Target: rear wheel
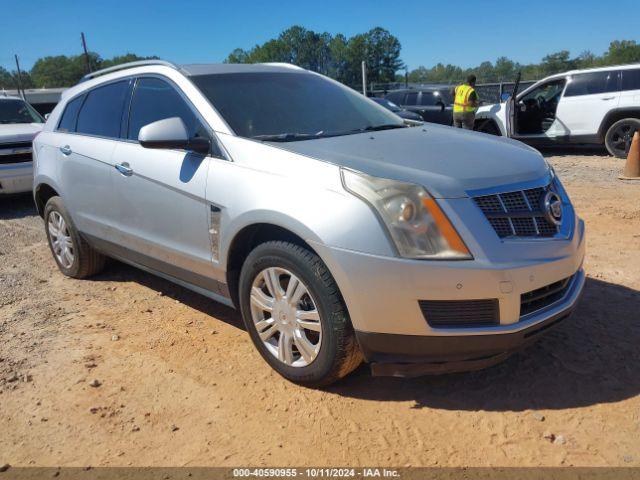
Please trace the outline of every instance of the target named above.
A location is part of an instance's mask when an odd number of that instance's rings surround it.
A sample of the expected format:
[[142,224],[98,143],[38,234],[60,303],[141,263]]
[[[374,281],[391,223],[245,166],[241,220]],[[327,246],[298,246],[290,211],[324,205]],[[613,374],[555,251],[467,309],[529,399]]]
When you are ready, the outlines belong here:
[[626,118],[618,121],[611,125],[607,131],[605,137],[605,145],[609,153],[613,156],[620,158],[626,158],[629,150],[634,133],[640,130],[640,120],[635,118]]
[[361,363],[362,358],[348,314],[334,279],[319,257],[305,248],[287,242],[275,241],[261,244],[251,252],[243,265],[240,280],[240,304],[244,322],[254,344],[265,360],[281,375],[291,381],[308,386],[318,387],[330,384],[347,375]]
[[49,245],[54,258],[61,272],[67,276],[80,279],[88,277],[97,273],[103,269],[105,262],[105,257],[96,251],[80,236],[71,219],[60,197],[54,196],[47,201],[44,212],[45,227]]

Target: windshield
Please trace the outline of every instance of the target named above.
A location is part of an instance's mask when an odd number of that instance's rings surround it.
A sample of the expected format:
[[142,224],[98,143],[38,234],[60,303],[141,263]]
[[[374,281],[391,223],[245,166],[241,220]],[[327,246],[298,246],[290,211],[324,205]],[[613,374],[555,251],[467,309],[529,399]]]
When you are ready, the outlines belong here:
[[18,99],[7,99],[5,100],[0,100],[0,124],[13,124],[36,123],[43,123],[43,118],[27,103]]
[[311,139],[326,136],[343,135],[376,129],[399,128],[406,126],[397,116],[374,104],[355,91],[316,74],[295,72],[251,72],[192,76],[194,82],[237,134],[244,137],[265,140],[290,141]]

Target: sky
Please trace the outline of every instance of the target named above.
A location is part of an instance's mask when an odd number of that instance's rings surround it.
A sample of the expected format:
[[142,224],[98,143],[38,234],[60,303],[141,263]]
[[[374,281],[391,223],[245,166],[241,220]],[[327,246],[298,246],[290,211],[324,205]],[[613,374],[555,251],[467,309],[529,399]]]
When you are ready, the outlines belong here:
[[276,36],[284,29],[296,24],[318,32],[341,33],[350,36],[381,25],[401,40],[401,57],[410,69],[442,63],[469,67],[504,56],[523,63],[539,62],[545,54],[568,49],[574,57],[586,49],[601,55],[613,39],[640,40],[637,16],[640,6],[637,0],[582,0],[530,1],[506,0],[469,1],[412,1],[287,0],[267,1],[251,0],[201,1],[189,0],[167,1],[127,0],[0,0],[0,66],[15,70],[14,54],[18,54],[23,69],[28,70],[38,58],[51,55],[71,55],[81,53],[80,32],[85,32],[89,48],[105,58],[129,52],[144,56],[155,55],[176,63],[221,63],[234,48],[248,49]]

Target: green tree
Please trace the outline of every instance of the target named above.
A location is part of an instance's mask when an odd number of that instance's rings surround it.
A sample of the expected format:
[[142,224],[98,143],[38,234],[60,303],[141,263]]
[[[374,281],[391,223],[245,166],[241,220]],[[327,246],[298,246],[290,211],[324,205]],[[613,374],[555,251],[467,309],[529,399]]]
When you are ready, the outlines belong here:
[[131,53],[127,53],[119,56],[115,56],[110,59],[101,60],[97,66],[98,70],[99,69],[107,68],[113,66],[136,61],[157,59],[160,57],[154,56],[139,56],[135,54]]
[[400,56],[401,46],[399,40],[384,29],[377,27],[365,33],[356,35],[348,39],[340,33],[334,37],[327,33],[318,33],[300,26],[292,26],[284,31],[276,38],[255,46],[251,50],[235,49],[224,62],[234,63],[285,62],[328,75],[350,85],[358,85],[361,81],[361,62],[365,60],[368,70],[368,80],[374,82],[394,82],[396,71],[403,66]]
[[608,50],[603,57],[603,63],[607,65],[624,64],[640,62],[640,45],[634,40],[624,40],[611,42]]

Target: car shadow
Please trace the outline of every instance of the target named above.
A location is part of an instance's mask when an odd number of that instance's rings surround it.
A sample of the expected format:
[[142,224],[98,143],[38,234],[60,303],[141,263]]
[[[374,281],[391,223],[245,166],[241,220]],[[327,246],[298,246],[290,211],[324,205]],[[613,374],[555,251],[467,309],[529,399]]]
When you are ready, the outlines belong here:
[[32,193],[28,192],[23,194],[15,194],[3,196],[0,196],[0,219],[5,220],[14,219],[37,215],[37,212]]
[[561,156],[559,157],[568,156],[584,155],[591,156],[595,155],[598,156],[609,156],[608,152],[604,146],[594,145],[564,145],[562,146],[537,146],[536,148],[544,157]]
[[[412,408],[432,408],[449,410],[520,411],[531,409],[556,409],[573,408],[620,401],[640,394],[640,303],[640,291],[588,277],[583,297],[573,315],[543,336],[538,342],[500,364],[484,370],[473,372],[414,378],[371,377],[368,366],[363,365],[340,382],[325,389],[330,393],[346,397],[387,402],[413,402]],[[104,272],[91,279],[95,281],[124,282],[133,281],[241,330],[245,330],[242,319],[238,311],[161,278],[125,264],[112,261]]]
[[110,259],[104,271],[90,279],[91,281],[106,282],[136,282],[167,297],[177,301],[204,314],[215,318],[241,330],[245,329],[240,313],[234,309],[172,282],[124,263]]
[[413,402],[413,408],[432,408],[448,410],[521,411],[531,409],[556,409],[573,408],[620,401],[640,394],[640,292],[626,287],[590,278],[586,284],[584,295],[573,315],[542,337],[539,342],[516,354],[503,363],[481,371],[410,379],[371,377],[364,367],[327,390],[341,396],[380,401]]

